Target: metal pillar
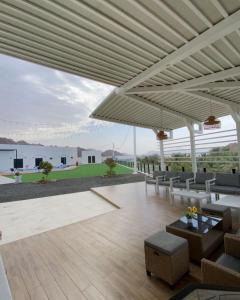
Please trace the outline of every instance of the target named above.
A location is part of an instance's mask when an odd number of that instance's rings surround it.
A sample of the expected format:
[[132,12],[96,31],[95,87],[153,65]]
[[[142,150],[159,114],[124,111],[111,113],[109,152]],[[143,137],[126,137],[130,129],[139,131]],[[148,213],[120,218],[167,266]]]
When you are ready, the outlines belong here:
[[190,137],[191,154],[192,166],[192,171],[195,175],[197,171],[197,165],[196,154],[195,139],[195,135],[194,124],[192,123],[187,123],[186,125],[189,131]]
[[134,154],[134,173],[135,175],[138,171],[137,166],[137,161],[136,146],[136,128],[134,125],[133,130],[133,148],[134,152],[133,150]]
[[160,147],[160,159],[161,171],[166,171],[166,168],[164,158],[164,147],[163,140],[161,140],[159,141]]
[[237,150],[238,148],[238,168],[240,171],[240,112],[231,110],[231,113],[232,117],[234,120],[236,124],[237,137],[238,145]]

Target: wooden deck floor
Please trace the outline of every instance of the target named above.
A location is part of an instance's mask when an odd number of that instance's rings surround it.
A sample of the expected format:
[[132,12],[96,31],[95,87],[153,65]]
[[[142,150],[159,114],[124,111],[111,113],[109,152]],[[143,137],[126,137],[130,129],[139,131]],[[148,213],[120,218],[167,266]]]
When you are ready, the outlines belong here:
[[155,277],[146,277],[144,259],[143,240],[151,234],[165,228],[165,226],[179,217],[183,209],[183,205],[178,201],[172,207],[162,191],[160,197],[155,195],[152,187],[146,199],[143,183],[130,184],[98,188],[94,190],[114,202],[120,209],[77,223],[1,246],[0,250],[2,254],[14,300],[67,300],[79,300],[83,299],[94,300],[122,300],[126,299],[149,300],[166,299],[186,284],[200,279],[200,267],[191,264],[191,273],[180,281],[174,292],[169,289],[167,285]]

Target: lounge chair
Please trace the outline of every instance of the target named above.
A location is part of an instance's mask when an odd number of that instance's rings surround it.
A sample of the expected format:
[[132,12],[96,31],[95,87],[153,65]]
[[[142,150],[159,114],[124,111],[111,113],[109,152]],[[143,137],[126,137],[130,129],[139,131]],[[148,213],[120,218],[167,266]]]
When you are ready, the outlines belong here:
[[155,186],[155,191],[158,192],[158,185],[157,183],[159,179],[163,178],[166,172],[164,171],[154,171],[153,174],[146,174],[145,177],[145,188],[147,192],[147,184],[154,184]]
[[171,191],[174,188],[186,189],[187,187],[187,180],[190,179],[194,179],[194,173],[192,172],[182,172],[178,174],[178,177],[174,178],[171,179],[170,186]]
[[224,238],[225,253],[219,257],[219,259],[215,262],[206,259],[202,259],[201,263],[203,283],[211,284],[215,285],[235,287],[235,286],[240,287],[240,236],[226,233]]
[[208,180],[208,187],[209,191],[213,192],[217,194],[231,194],[240,195],[240,174],[238,173],[234,174],[226,173],[218,173],[220,174],[216,174],[216,178],[211,180]]
[[214,175],[213,173],[197,172],[194,179],[187,179],[187,189],[202,190],[206,190],[208,193],[208,188],[207,190],[209,180],[210,180],[214,179]]
[[164,176],[159,177],[158,180],[158,184],[157,182],[158,187],[161,186],[170,187],[170,184],[172,180],[177,179],[179,174],[178,172],[166,171]]

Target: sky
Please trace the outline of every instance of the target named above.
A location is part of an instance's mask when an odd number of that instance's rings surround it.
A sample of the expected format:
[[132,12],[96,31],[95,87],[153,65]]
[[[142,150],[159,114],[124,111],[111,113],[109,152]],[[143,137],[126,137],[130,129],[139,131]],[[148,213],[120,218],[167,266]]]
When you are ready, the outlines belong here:
[[[131,126],[118,124],[96,120],[88,118],[91,113],[115,87],[84,78],[14,58],[0,54],[0,100],[1,105],[0,114],[0,136],[35,143],[40,143],[46,145],[71,146],[79,146],[83,148],[90,148],[101,150],[112,149],[113,143],[116,150],[126,153],[133,153],[133,130]],[[137,153],[141,155],[149,152],[158,150],[156,139],[153,131],[149,129],[137,128]],[[235,128],[232,118],[229,116],[222,118],[222,129],[228,129]],[[174,132],[174,137],[182,137],[188,134],[186,129],[179,129]]]

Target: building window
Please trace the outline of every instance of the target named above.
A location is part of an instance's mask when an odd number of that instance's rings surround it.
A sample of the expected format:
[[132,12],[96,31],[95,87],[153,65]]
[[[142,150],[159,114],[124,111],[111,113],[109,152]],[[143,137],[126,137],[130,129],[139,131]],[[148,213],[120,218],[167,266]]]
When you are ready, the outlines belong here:
[[61,163],[64,165],[66,165],[66,157],[61,157]]
[[43,158],[35,158],[35,166],[38,167],[41,163],[43,160]]
[[19,169],[23,168],[23,159],[14,159],[14,168],[16,169],[21,168]]

